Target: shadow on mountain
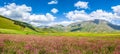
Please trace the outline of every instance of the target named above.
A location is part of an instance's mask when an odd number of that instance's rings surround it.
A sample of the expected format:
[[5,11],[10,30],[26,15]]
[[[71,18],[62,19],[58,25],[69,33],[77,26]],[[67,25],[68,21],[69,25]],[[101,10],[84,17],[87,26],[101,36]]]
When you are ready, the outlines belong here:
[[71,32],[77,31],[82,29],[80,28],[76,28],[78,29],[72,29]]
[[120,26],[109,23],[107,24],[112,28],[116,30],[120,30]]
[[97,24],[99,24],[100,20],[98,19],[93,20],[95,21],[91,21]]

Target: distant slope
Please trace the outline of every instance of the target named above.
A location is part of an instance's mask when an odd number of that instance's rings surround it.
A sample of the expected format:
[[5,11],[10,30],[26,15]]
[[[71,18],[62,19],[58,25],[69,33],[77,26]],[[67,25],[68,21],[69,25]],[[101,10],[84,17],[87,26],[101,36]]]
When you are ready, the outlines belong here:
[[59,24],[54,24],[56,25],[48,26],[41,26],[37,27],[40,29],[36,29],[40,32],[53,32],[51,33],[60,32],[64,32],[65,31],[65,27],[64,26]]
[[[81,22],[73,23],[67,26],[68,28],[67,29],[72,32],[114,32],[120,30],[120,26],[115,25],[107,21],[103,20],[96,19],[94,20],[87,21]],[[116,29],[115,30],[115,28],[116,28]]]
[[50,26],[41,27],[43,28],[45,29],[42,29],[43,31],[48,30],[46,31],[59,32],[91,32],[100,33],[113,32],[120,32],[120,26],[116,25],[104,20],[96,19],[94,20],[93,20],[78,22],[72,23],[67,26],[59,25],[55,25],[48,27]]
[[28,32],[35,32],[36,31],[34,27],[31,25],[24,22],[22,22],[10,19],[3,16],[0,16],[0,31],[2,32],[1,30],[3,30],[3,29],[8,30],[6,29],[10,30],[14,30]]
[[54,30],[58,32],[62,32],[65,31],[65,27],[62,25],[52,25],[54,26],[50,26],[50,29]]

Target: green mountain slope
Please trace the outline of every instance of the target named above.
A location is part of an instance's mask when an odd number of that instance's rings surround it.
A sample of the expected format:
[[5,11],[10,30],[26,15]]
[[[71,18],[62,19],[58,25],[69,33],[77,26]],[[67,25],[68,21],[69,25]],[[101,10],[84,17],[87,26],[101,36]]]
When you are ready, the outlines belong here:
[[[12,33],[13,31],[13,33],[17,32],[16,33],[18,32],[16,31],[26,33],[29,32],[36,32],[35,28],[31,25],[23,22],[12,20],[8,18],[1,16],[0,17],[0,32],[3,33],[1,32],[5,33],[4,32],[10,33],[8,32]],[[12,31],[12,32],[11,32],[11,31]]]

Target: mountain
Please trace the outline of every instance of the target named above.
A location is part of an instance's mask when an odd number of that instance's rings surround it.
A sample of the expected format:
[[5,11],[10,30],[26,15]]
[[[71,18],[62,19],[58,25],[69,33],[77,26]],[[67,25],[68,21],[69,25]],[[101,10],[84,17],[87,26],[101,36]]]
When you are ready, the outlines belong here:
[[58,32],[96,32],[98,33],[101,32],[99,33],[104,32],[115,32],[120,31],[120,26],[118,25],[113,24],[107,21],[98,19],[86,21],[81,22],[77,22],[70,24],[67,26],[59,25],[45,26],[41,26],[37,27],[33,26],[30,24],[23,22],[10,19],[3,16],[0,16],[0,33],[7,33],[5,32],[10,33],[16,33],[16,32],[20,33],[18,32],[22,33],[20,32],[25,33],[45,33],[43,32],[47,33],[45,32],[49,33],[53,32],[51,33]]
[[[101,32],[99,33],[110,32],[116,32],[120,31],[120,26],[118,25],[113,24],[105,20],[96,19],[94,20],[84,21],[80,22],[76,22],[68,25],[68,26],[59,25],[55,24],[57,25],[47,26],[43,26],[39,28],[42,28],[42,31],[44,27],[44,30],[52,31],[53,32],[94,32],[98,33]],[[46,31],[46,32],[47,32],[48,31]]]
[[36,32],[38,30],[34,29],[36,28],[31,25],[27,23],[23,22],[10,19],[3,16],[0,16],[0,30],[1,34],[3,32],[9,31],[7,32],[14,31],[18,31],[31,32]]
[[[41,26],[37,27],[33,26],[30,24],[23,22],[15,20],[13,20],[11,19],[0,15],[0,33],[25,33],[26,34],[31,33],[29,34],[34,33],[38,33],[51,32],[58,32],[58,30],[54,28],[54,29],[51,27],[45,26]],[[55,25],[55,27],[56,27],[56,26]],[[59,28],[59,27],[58,26],[58,28]]]
[[61,32],[65,31],[65,27],[62,25],[61,25],[57,24],[59,25],[54,25],[49,27],[49,29],[52,29],[58,31],[56,32]]
[[73,32],[111,32],[120,31],[120,26],[116,25],[113,24],[107,21],[98,19],[94,19],[96,20],[92,20],[80,22],[73,23],[67,26],[68,31]]
[[61,25],[55,24],[57,25],[47,26],[38,26],[39,29],[36,29],[40,31],[38,32],[54,32],[52,33],[57,32],[64,32],[65,28],[63,25]]

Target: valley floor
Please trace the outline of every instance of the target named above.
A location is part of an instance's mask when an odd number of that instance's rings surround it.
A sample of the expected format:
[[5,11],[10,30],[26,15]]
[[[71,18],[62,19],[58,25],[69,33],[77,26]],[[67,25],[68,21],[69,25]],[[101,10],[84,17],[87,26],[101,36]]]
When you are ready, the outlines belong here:
[[118,36],[100,36],[102,37],[98,36],[99,37],[95,36],[91,37],[86,36],[86,37],[84,36],[78,37],[58,36],[41,36],[35,35],[37,36],[31,35],[22,35],[10,34],[12,35],[8,34],[0,34],[0,54],[120,54],[120,37]]

